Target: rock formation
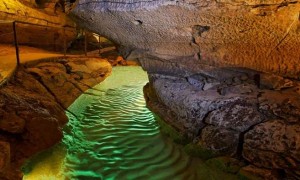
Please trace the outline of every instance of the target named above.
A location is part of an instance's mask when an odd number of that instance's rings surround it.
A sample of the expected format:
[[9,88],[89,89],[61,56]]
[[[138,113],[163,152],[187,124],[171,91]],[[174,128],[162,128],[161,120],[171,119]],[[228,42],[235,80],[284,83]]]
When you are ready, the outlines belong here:
[[[245,67],[261,71],[268,72],[287,77],[295,78],[299,79],[300,67],[298,64],[300,55],[299,46],[299,13],[300,5],[298,1],[280,1],[276,0],[256,1],[232,1],[230,0],[220,1],[190,0],[186,1],[158,0],[152,1],[130,0],[109,1],[97,0],[78,0],[75,7],[72,12],[79,20],[80,24],[94,31],[104,35],[122,46],[123,56],[131,58],[135,57],[142,58],[147,55],[158,57],[165,62],[183,57],[194,58],[190,68],[198,67],[203,64],[217,66],[230,66]],[[184,64],[177,61],[178,66]]]
[[[218,76],[220,68],[216,68],[205,74],[200,73],[189,76],[183,77],[164,75],[153,73],[149,75],[150,82],[144,89],[145,97],[148,107],[170,124],[182,135],[189,138],[191,140],[183,143],[191,142],[186,148],[195,147],[201,153],[195,154],[204,159],[220,156],[230,156],[239,159],[243,159],[255,166],[247,167],[241,170],[250,172],[265,179],[270,174],[276,179],[287,177],[293,179],[299,179],[300,151],[300,126],[299,122],[300,116],[300,82],[294,81],[269,74],[234,68],[230,68],[222,69],[223,76]],[[273,171],[268,173],[269,169]]]
[[[246,164],[239,172],[241,176],[255,175],[262,178],[277,179],[287,178],[300,180],[300,65],[299,37],[300,27],[300,3],[296,0],[235,1],[229,0],[220,1],[190,0],[158,0],[152,1],[130,0],[86,0],[68,1],[64,9],[62,1],[52,0],[48,1],[14,0],[8,2],[1,0],[0,5],[2,19],[17,19],[57,26],[71,23],[65,21],[64,12],[71,10],[72,14],[81,25],[110,39],[119,44],[119,50],[125,58],[138,60],[149,75],[149,83],[144,90],[148,107],[174,129],[170,134],[178,133],[175,140],[186,145],[185,150],[206,159],[221,156],[228,156],[238,159]],[[61,61],[57,63],[50,62],[33,65],[17,72],[14,82],[0,90],[0,131],[0,170],[17,166],[22,162],[23,158],[52,145],[60,139],[61,133],[59,129],[66,121],[63,111],[83,90],[102,79],[93,78],[106,75],[106,70],[103,74],[94,72],[95,65],[90,60],[83,64],[76,61]],[[61,32],[53,31],[59,33],[52,37],[45,37],[53,43],[54,39],[61,43]],[[30,27],[25,27],[22,31],[24,37],[29,38]],[[51,137],[42,130],[49,126],[55,137]],[[9,32],[10,26],[2,25],[1,33]],[[35,125],[42,121],[44,125],[40,129]],[[17,162],[13,166],[8,162]],[[38,34],[43,35],[40,29]]]
[[97,84],[105,79],[111,73],[111,66],[106,60],[102,60],[91,58],[84,58],[76,59],[72,59],[58,60],[46,62],[38,62],[32,63],[18,69],[13,81],[0,89],[0,179],[21,179],[22,175],[20,167],[25,159],[35,154],[52,146],[61,140],[62,136],[62,127],[66,124],[68,120],[65,114],[65,110],[79,95],[92,86]]
[[79,0],[74,3],[73,15],[79,23],[92,30],[104,35],[120,45],[119,49],[124,57],[138,59],[143,67],[149,74],[150,83],[145,87],[145,96],[149,108],[160,116],[170,125],[180,133],[179,137],[187,137],[192,143],[185,148],[197,147],[197,153],[204,158],[210,158],[216,156],[230,156],[246,161],[250,164],[241,170],[241,174],[253,174],[265,178],[268,174],[275,178],[300,178],[300,126],[300,106],[299,81],[300,77],[299,24],[300,5],[298,1],[262,1],[218,1],[190,0],[184,1],[160,0],[152,1],[130,0],[109,1],[97,0]]
[[[17,32],[19,44],[31,46],[35,47],[46,48],[50,50],[58,51],[59,50],[63,51],[64,43],[64,37],[66,37],[67,44],[68,43],[75,39],[77,35],[75,27],[75,23],[65,14],[65,10],[64,1],[56,0],[51,0],[47,1],[43,0],[9,0],[11,1],[0,0],[0,43],[13,44],[14,40],[13,31],[12,21],[20,21],[29,23],[33,23],[31,25],[19,23],[17,23]],[[66,26],[65,32],[61,27]],[[50,26],[48,27],[38,26],[40,25]]]

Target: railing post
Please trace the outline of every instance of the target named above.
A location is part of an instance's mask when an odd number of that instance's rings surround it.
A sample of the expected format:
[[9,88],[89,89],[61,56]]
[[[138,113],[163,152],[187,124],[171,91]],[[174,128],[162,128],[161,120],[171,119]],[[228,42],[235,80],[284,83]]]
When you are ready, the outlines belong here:
[[64,26],[63,29],[63,34],[64,38],[63,36],[64,40],[64,57],[66,57],[67,46],[66,43],[67,45],[66,40],[66,30]]
[[14,43],[16,52],[17,66],[21,65],[20,64],[19,49],[18,40],[17,36],[17,32],[16,21],[14,21],[13,24],[14,40]]
[[84,48],[85,52],[85,56],[87,56],[87,32],[88,31],[84,30],[85,38],[85,50]]

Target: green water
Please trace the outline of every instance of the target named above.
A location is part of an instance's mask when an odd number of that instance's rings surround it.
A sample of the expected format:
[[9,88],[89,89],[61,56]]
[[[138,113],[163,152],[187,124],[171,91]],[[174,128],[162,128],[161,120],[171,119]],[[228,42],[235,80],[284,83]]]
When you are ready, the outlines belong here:
[[184,179],[233,179],[234,176],[211,169],[198,159],[192,158],[185,154],[180,147],[160,133],[159,127],[152,113],[146,108],[142,90],[143,86],[147,83],[148,79],[146,73],[139,67],[115,67],[111,76],[101,83],[80,96],[69,108],[70,113],[66,112],[69,118],[69,123],[64,129],[64,135],[63,142],[55,147],[31,159],[24,169],[27,172],[23,179],[28,180],[35,179],[70,179],[74,180],[111,179],[151,179],[155,180]]

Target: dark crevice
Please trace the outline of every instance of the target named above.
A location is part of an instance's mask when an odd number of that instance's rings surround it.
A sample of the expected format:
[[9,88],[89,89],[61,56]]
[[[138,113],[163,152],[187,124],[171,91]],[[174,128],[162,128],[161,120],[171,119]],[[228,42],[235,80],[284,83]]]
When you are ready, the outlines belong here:
[[297,4],[298,2],[299,1],[295,1],[289,2],[284,1],[280,3],[266,4],[261,3],[263,4],[249,5],[250,6],[253,8],[268,7],[273,6],[277,6],[278,8],[290,5],[291,4]]
[[201,128],[200,126],[198,132],[196,136],[199,137],[201,134],[203,129],[208,125],[211,125],[205,122],[205,121],[213,111],[217,110],[215,108],[214,110],[207,112],[203,118],[201,122],[202,122],[203,126]]
[[79,82],[77,83],[81,83],[80,84],[85,86],[89,89],[90,89],[100,92],[105,93],[105,91],[100,90],[93,87],[89,85],[82,82],[77,81]]
[[242,152],[243,154],[243,150],[244,140],[245,132],[243,132],[239,134],[239,137],[237,151],[236,156],[237,154],[238,159],[243,159]]
[[84,93],[84,92],[77,84],[72,82],[72,81],[67,80],[65,81],[70,83],[77,89],[82,93]]
[[144,23],[140,20],[135,20],[136,24],[138,25],[142,25]]
[[58,99],[54,93],[44,84],[40,76],[37,74],[33,72],[28,73],[35,79],[46,89],[49,94],[51,94],[59,106],[64,110],[68,112],[74,116],[74,117],[78,118],[74,113],[70,111],[66,108],[64,106]]
[[242,157],[243,148],[244,142],[245,134],[254,129],[255,127],[256,126],[262,123],[263,122],[263,118],[262,121],[258,123],[254,124],[251,126],[245,131],[240,133],[239,138],[239,142],[237,154],[241,157]]
[[260,74],[255,74],[253,77],[254,82],[257,87],[260,88],[260,83],[261,85],[260,81],[261,77],[260,78]]
[[208,26],[196,25],[192,27],[193,38],[194,37],[200,36],[201,38],[202,33],[203,33],[210,30],[210,26]]

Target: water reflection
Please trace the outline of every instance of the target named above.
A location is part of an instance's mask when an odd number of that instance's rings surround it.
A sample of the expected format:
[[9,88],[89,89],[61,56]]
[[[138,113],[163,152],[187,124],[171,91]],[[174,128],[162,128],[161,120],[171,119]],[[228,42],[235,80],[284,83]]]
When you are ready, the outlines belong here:
[[32,159],[26,169],[33,169],[23,178],[27,180],[35,179],[78,179],[82,180],[95,179],[191,179],[215,179],[228,177],[230,179],[234,178],[230,175],[224,175],[211,170],[198,159],[193,159],[188,156],[176,145],[160,133],[158,124],[157,124],[153,115],[145,106],[142,89],[148,80],[145,72],[139,67],[117,67],[113,69],[113,74],[102,83],[89,90],[88,93],[81,96],[71,105],[67,114],[69,118],[69,123],[64,129],[64,138],[61,144],[46,152]]

